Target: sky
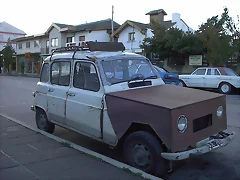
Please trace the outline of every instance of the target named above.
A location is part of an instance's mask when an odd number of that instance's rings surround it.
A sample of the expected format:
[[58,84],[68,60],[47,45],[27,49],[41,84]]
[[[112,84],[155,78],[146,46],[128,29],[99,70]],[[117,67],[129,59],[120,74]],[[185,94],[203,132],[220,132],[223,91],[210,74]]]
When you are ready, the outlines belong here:
[[209,18],[216,15],[220,15],[222,13],[225,6],[229,8],[229,14],[237,20],[237,15],[240,15],[239,0],[197,0],[199,1],[191,0],[149,0],[145,1],[135,0],[122,0],[118,1],[108,0],[90,0],[86,1],[80,0],[16,0],[2,0],[0,8],[0,22],[4,21],[22,30],[29,35],[44,33],[50,27],[53,22],[66,24],[75,25],[111,18],[112,14],[112,4],[114,7],[114,21],[120,24],[124,23],[127,20],[131,20],[144,23],[149,23],[149,16],[144,14],[152,10],[159,9],[164,9],[168,14],[164,20],[171,20],[172,16],[172,13],[180,13],[181,17],[189,26],[195,30],[197,30],[199,26]]

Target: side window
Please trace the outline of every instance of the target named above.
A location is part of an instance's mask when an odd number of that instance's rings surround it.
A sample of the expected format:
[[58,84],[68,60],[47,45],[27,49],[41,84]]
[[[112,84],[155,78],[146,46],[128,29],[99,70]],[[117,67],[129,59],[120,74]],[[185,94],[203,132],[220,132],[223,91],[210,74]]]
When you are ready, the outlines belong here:
[[206,69],[199,69],[197,70],[192,74],[197,75],[205,75],[205,73]]
[[220,75],[219,71],[216,69],[214,69],[214,75]]
[[100,87],[100,85],[98,75],[95,67],[92,63],[84,62],[76,62],[74,70],[73,86],[77,88],[87,90],[96,92],[99,91]]
[[207,75],[211,75],[211,69],[208,69],[207,71]]
[[70,82],[71,64],[70,62],[66,62],[62,61],[64,62],[56,62],[52,63],[51,72],[51,83],[54,84],[64,86],[69,86]]
[[49,81],[49,64],[48,63],[44,63],[42,67],[40,79],[40,82],[44,82],[45,83]]

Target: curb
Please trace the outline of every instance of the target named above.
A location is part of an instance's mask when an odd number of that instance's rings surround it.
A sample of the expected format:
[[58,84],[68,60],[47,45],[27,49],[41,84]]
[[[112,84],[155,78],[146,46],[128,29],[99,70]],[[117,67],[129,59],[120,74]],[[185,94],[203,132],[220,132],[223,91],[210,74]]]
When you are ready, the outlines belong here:
[[122,169],[126,169],[135,174],[139,174],[142,177],[146,179],[153,180],[164,180],[164,179],[151,175],[140,170],[135,168],[128,165],[115,160],[103,155],[90,150],[83,147],[75,144],[63,139],[53,135],[45,132],[36,128],[34,128],[14,118],[12,118],[4,114],[0,113],[0,117],[1,116],[15,122],[16,123],[21,125],[33,131],[41,133],[41,134],[54,140],[60,142],[64,142],[68,143],[71,147],[86,154],[93,156],[105,162],[114,166]]

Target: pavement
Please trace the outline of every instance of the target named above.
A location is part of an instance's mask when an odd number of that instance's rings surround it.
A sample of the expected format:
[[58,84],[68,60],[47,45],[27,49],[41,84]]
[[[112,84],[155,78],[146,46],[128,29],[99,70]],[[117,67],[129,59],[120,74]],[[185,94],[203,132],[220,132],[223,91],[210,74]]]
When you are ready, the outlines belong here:
[[[201,156],[189,159],[185,161],[174,162],[174,167],[173,172],[166,177],[165,180],[223,180],[227,179],[230,180],[240,180],[240,95],[229,95],[226,97],[227,103],[227,107],[228,127],[227,132],[236,131],[236,139],[227,146]],[[32,127],[36,128],[34,113],[29,109],[33,101],[32,92],[35,90],[38,79],[36,78],[23,77],[5,76],[0,76],[0,113],[16,119],[27,124]],[[56,125],[54,136],[67,140],[73,143],[91,150],[116,160],[125,163],[120,153],[120,152],[111,149],[104,144],[60,127]]]
[[73,179],[96,180],[111,180],[139,180],[143,179],[140,175],[131,173],[113,166],[83,153],[72,148],[66,143],[60,143],[49,138],[39,133],[33,131],[27,128],[1,116],[0,117],[0,180],[50,180],[56,179],[61,180]]

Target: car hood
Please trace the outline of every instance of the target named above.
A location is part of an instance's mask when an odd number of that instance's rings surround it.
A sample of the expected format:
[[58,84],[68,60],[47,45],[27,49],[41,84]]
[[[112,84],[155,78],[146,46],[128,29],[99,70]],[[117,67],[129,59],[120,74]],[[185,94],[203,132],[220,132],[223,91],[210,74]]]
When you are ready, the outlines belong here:
[[137,102],[144,103],[149,105],[162,107],[164,108],[173,109],[189,105],[206,100],[223,96],[223,95],[216,93],[205,91],[183,87],[176,86],[174,89],[172,85],[163,84],[165,85],[161,85],[152,87],[141,88],[123,91],[116,92],[112,92],[107,94],[108,96],[112,96]]

